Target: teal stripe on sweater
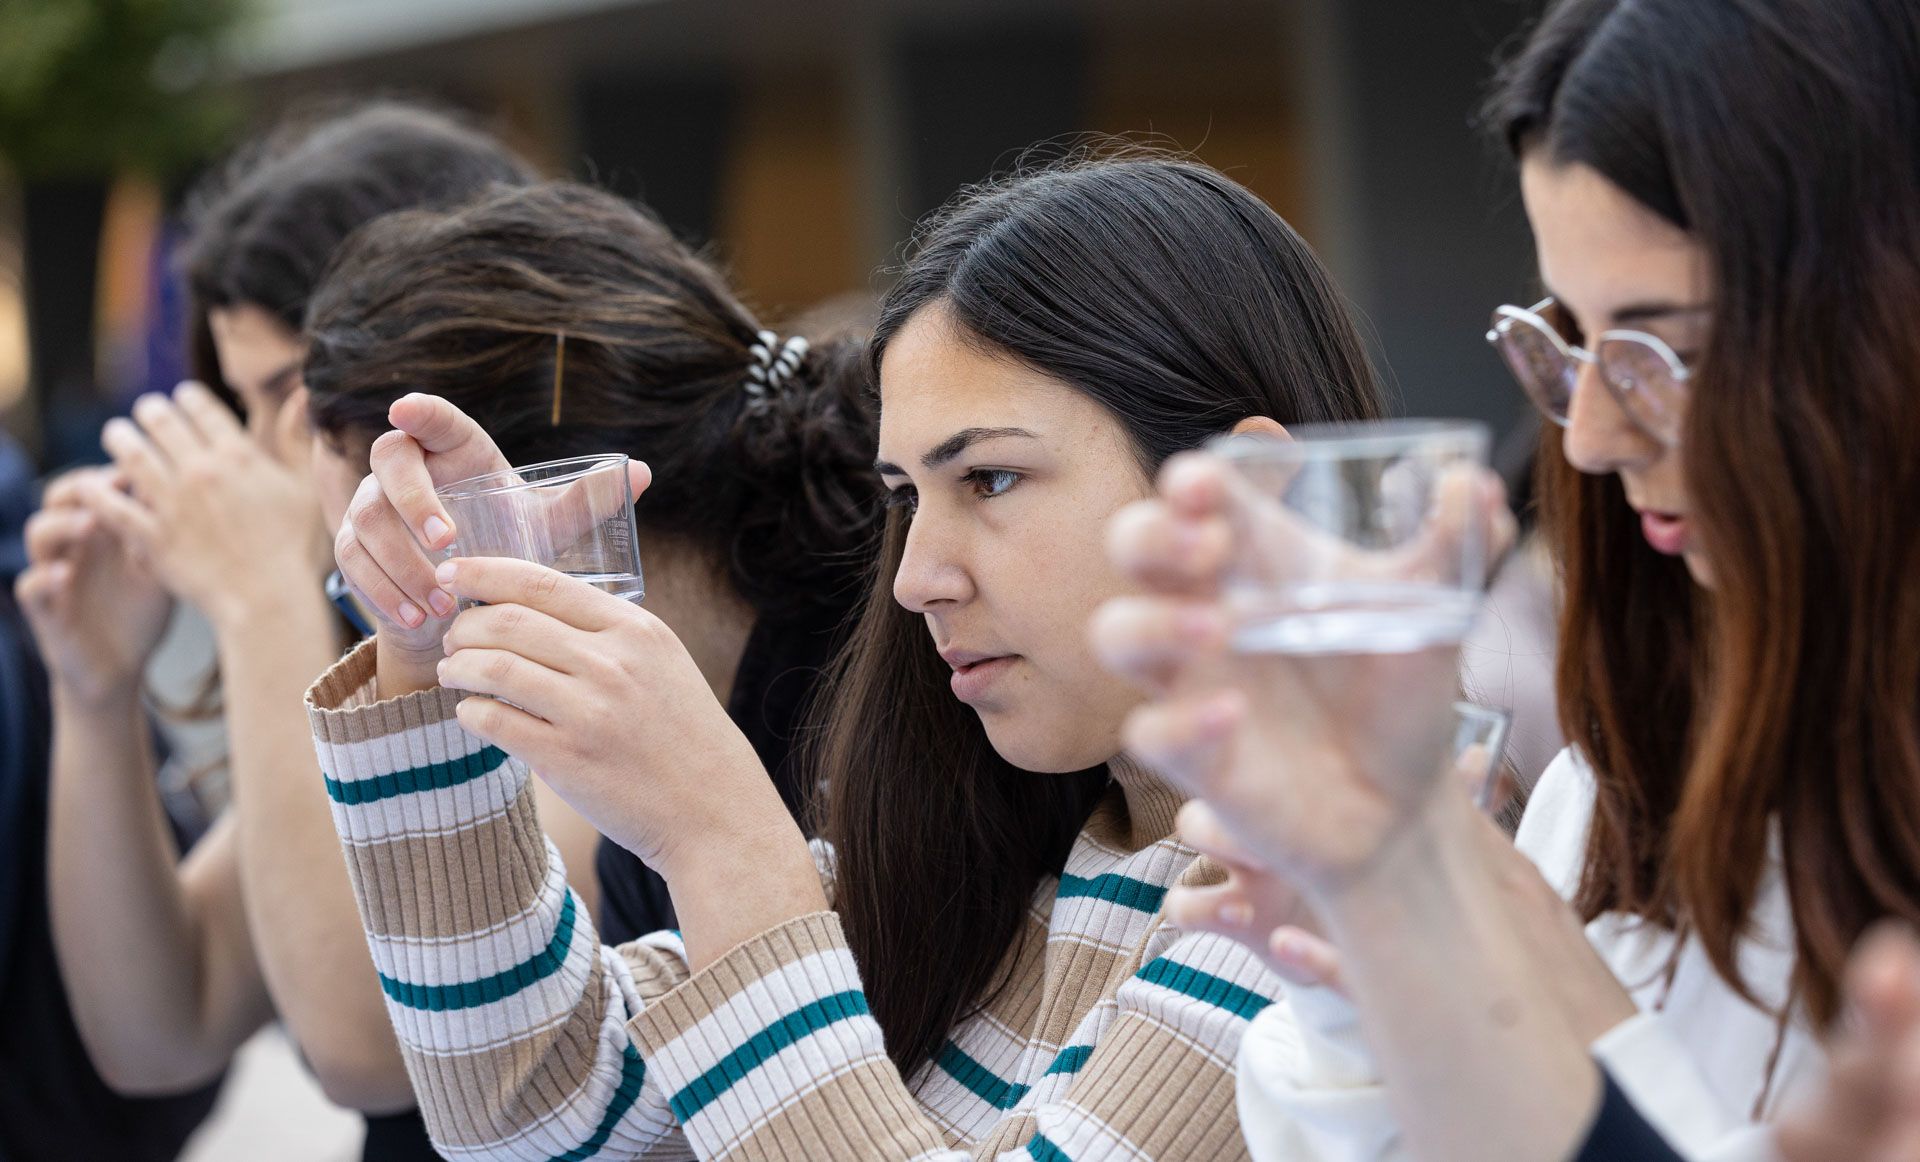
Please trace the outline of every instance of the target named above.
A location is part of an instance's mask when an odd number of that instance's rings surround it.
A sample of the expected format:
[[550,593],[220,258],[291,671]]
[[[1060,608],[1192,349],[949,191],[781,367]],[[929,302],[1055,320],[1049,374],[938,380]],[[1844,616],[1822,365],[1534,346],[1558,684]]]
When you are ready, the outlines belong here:
[[935,1060],[939,1067],[985,1102],[1000,1110],[1011,1110],[1030,1092],[1031,1086],[1005,1080],[963,1051],[953,1041],[948,1041]]
[[435,1012],[463,1009],[492,1003],[521,991],[554,973],[564,961],[572,938],[576,919],[574,894],[567,890],[554,936],[545,949],[510,969],[479,980],[436,986],[413,984],[380,974],[380,982],[384,992],[397,1003],[412,1008]]
[[1123,907],[1149,913],[1157,912],[1166,894],[1165,887],[1116,873],[1107,873],[1088,878],[1062,873],[1056,898],[1090,897]]
[[1069,1074],[1077,1073],[1092,1055],[1093,1049],[1089,1046],[1069,1046],[1061,1051],[1046,1071],[1046,1075]]
[[1027,1153],[1038,1162],[1072,1162],[1071,1157],[1043,1134],[1037,1132],[1027,1145]]
[[[1032,1086],[1003,1079],[949,1040],[935,1060],[939,1067],[977,1096],[997,1109],[1006,1110],[1012,1109],[1031,1092]],[[1078,1072],[1092,1054],[1092,1048],[1087,1046],[1069,1046],[1061,1051],[1045,1071],[1045,1076],[1070,1075]]]
[[614,1128],[636,1101],[643,1084],[646,1070],[642,1059],[630,1041],[623,1053],[621,1080],[606,1111],[593,1134],[578,1147],[550,1158],[548,1162],[582,1162],[596,1154],[609,1139]]
[[718,1098],[753,1070],[785,1048],[810,1035],[841,1021],[867,1015],[870,1007],[863,991],[856,989],[830,995],[803,1006],[766,1027],[671,1097],[670,1107],[676,1118],[684,1125],[703,1108]]
[[1135,974],[1138,978],[1247,1019],[1251,1018],[1272,1003],[1270,999],[1231,982],[1161,956],[1150,962]]
[[445,789],[479,779],[495,771],[508,758],[505,752],[493,746],[487,746],[476,752],[458,759],[433,763],[367,779],[341,781],[325,777],[326,792],[333,801],[348,806],[358,806],[407,794]]

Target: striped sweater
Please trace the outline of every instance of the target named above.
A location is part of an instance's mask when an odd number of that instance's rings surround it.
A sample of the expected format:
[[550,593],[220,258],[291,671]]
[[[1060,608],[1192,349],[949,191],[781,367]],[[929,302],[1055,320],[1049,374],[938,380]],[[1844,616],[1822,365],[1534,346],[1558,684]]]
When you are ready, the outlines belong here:
[[317,748],[376,968],[434,1142],[452,1159],[721,1158],[818,1159],[1221,1159],[1245,1157],[1234,1105],[1233,1060],[1246,1023],[1279,994],[1279,982],[1233,942],[1169,926],[1158,911],[1168,887],[1218,874],[1170,837],[1177,797],[1140,772],[1126,772],[1075,842],[1062,875],[1037,889],[1009,986],[988,1009],[958,1024],[935,1061],[904,1080],[889,1060],[835,914],[804,915],[745,942],[699,973],[690,973],[679,934],[666,931],[614,949],[601,945],[536,817],[523,764],[463,732],[453,715],[458,696],[442,689],[376,702],[371,642],[325,674],[308,695]]

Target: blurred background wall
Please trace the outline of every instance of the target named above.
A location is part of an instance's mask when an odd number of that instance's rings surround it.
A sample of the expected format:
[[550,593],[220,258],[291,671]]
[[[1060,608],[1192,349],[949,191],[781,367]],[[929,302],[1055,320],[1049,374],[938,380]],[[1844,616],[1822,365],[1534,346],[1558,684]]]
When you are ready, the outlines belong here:
[[[433,97],[477,112],[556,173],[589,177],[653,204],[682,234],[712,245],[756,304],[776,319],[879,290],[914,220],[962,186],[1013,162],[1026,145],[1086,132],[1150,135],[1232,173],[1295,223],[1327,259],[1364,317],[1408,413],[1480,416],[1508,434],[1524,419],[1516,394],[1480,338],[1491,306],[1526,295],[1531,258],[1511,179],[1470,125],[1493,52],[1538,6],[1512,0],[540,0],[166,0],[184,31],[159,30],[144,68],[156,94],[67,111],[60,133],[111,143],[110,128],[84,122],[127,120],[127,109],[192,98],[201,103],[174,151],[126,146],[55,166],[15,157],[0,185],[0,415],[48,467],[90,455],[100,416],[182,373],[172,333],[179,307],[164,264],[177,198],[202,158],[284,110],[326,96],[388,92]],[[87,9],[108,28],[130,19],[131,0],[40,0],[39,8]],[[72,107],[70,79],[39,96],[56,107]],[[76,75],[134,67],[114,58]],[[142,49],[95,35],[124,56]]]

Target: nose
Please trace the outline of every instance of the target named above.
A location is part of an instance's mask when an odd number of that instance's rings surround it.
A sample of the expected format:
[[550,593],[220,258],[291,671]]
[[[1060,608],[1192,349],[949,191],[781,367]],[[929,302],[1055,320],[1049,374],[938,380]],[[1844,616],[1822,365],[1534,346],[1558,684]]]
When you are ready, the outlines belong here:
[[909,611],[924,614],[936,613],[962,605],[974,596],[974,588],[965,560],[964,536],[925,505],[908,526],[906,541],[893,586],[895,600]]
[[255,444],[271,453],[275,448],[276,425],[279,409],[266,406],[259,406],[248,409],[245,418],[245,426],[248,434]]
[[1570,463],[1582,472],[1598,475],[1644,467],[1660,457],[1665,449],[1632,421],[1601,377],[1596,365],[1583,362],[1571,399],[1562,450]]

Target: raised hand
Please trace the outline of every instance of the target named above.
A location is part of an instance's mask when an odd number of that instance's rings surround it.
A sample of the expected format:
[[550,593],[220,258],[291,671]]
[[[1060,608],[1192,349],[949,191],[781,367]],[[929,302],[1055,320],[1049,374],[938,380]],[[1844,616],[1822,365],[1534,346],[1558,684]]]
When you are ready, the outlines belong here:
[[246,615],[270,615],[289,593],[314,590],[325,567],[325,534],[311,482],[267,453],[211,391],[196,383],[184,383],[172,396],[147,395],[135,403],[132,420],[114,419],[103,430],[102,441],[132,494],[96,490],[88,495],[97,515],[142,556],[169,591],[200,608],[218,628]]
[[82,469],[63,476],[47,488],[42,509],[27,521],[25,539],[30,565],[16,581],[16,593],[50,672],[62,693],[87,705],[136,696],[145,665],[163,634],[172,610],[172,599],[134,549],[98,517],[99,494],[118,494],[119,481],[111,469]]
[[[435,580],[434,569],[457,535],[453,521],[436,496],[436,489],[460,480],[510,467],[497,445],[477,423],[445,399],[413,393],[393,403],[388,415],[395,428],[375,441],[371,454],[371,474],[361,483],[335,539],[334,552],[343,576],[378,619],[382,643],[430,670],[441,657],[440,642],[457,607],[454,597]],[[635,462],[631,467],[633,492],[639,496],[651,478],[645,465]]]
[[[1132,752],[1214,806],[1227,830],[1259,863],[1299,881],[1337,880],[1370,860],[1396,826],[1439,787],[1456,686],[1457,648],[1441,647],[1405,653],[1304,657],[1230,650],[1234,615],[1222,593],[1230,574],[1286,577],[1292,553],[1315,534],[1252,490],[1217,458],[1194,453],[1171,461],[1161,476],[1158,497],[1123,510],[1110,529],[1110,555],[1145,594],[1112,601],[1096,615],[1092,628],[1093,647],[1109,668],[1142,686],[1150,700],[1131,715],[1124,739]],[[1485,522],[1490,543],[1508,535],[1498,483],[1490,477],[1442,491],[1441,502],[1464,510],[1439,514],[1432,527],[1456,530],[1472,519]],[[1403,550],[1372,563],[1387,571],[1409,562]]]
[[788,815],[749,742],[733,723],[684,646],[660,620],[636,605],[547,567],[505,557],[471,557],[442,563],[436,580],[461,598],[485,603],[459,613],[446,635],[438,676],[442,686],[487,695],[461,701],[458,717],[464,728],[527,762],[558,794],[600,830],[672,878],[677,856],[689,845],[701,850],[719,849],[727,839],[790,827]]
[[1789,1162],[1825,1162],[1842,1158],[1857,1162],[1909,1162],[1920,1155],[1920,945],[1911,933],[1890,924],[1869,934],[1855,951],[1848,973],[1847,992],[1852,1012],[1831,1046],[1830,1072],[1815,1095],[1794,1105],[1781,1119],[1776,1133],[1778,1154]]

